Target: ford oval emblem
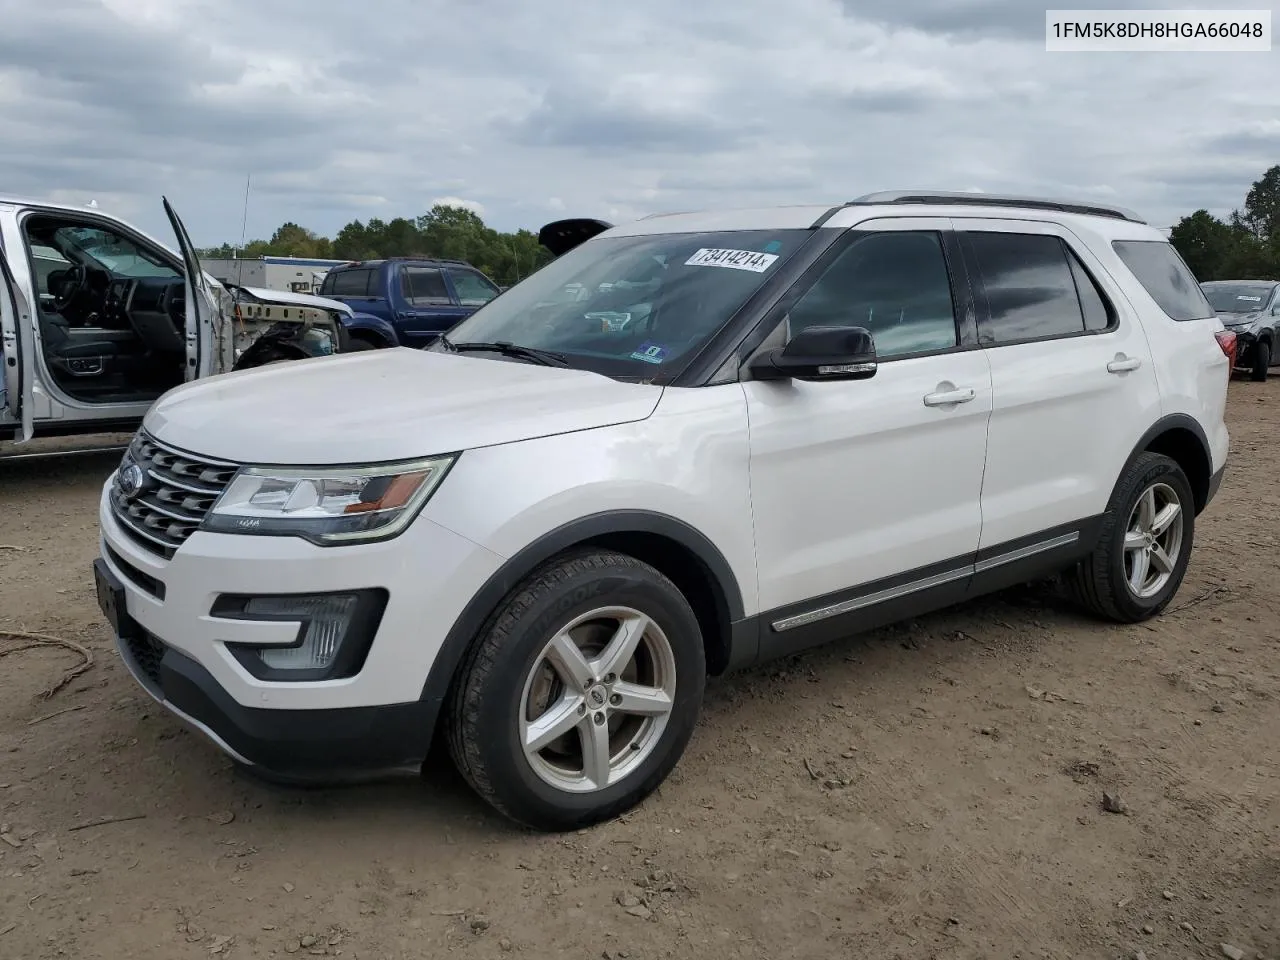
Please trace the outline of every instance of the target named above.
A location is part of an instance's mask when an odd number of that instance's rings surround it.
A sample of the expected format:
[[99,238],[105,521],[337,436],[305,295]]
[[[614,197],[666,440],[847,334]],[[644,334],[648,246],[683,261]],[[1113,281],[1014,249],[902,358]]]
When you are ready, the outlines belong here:
[[140,465],[130,462],[120,470],[117,483],[121,494],[127,499],[133,499],[139,495],[145,483],[145,476]]

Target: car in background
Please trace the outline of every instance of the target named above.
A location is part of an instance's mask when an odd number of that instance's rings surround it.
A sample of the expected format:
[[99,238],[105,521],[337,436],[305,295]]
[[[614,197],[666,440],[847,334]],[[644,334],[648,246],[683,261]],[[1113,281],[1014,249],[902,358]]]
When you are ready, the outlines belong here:
[[501,293],[501,288],[483,273],[465,261],[423,258],[389,258],[352,262],[332,268],[327,274],[318,292],[322,296],[347,304],[354,313],[344,321],[350,340],[350,350],[403,346],[420,348],[426,346]]
[[1236,367],[1250,370],[1252,381],[1263,382],[1267,379],[1270,367],[1277,361],[1275,348],[1277,329],[1280,325],[1280,280],[1221,280],[1200,283],[1202,290],[1226,329],[1236,334]]
[[0,197],[0,440],[26,440],[38,435],[83,435],[136,428],[154,401],[176,385],[217,374],[340,352],[347,346],[343,322],[352,312],[345,304],[309,295],[223,284],[205,272],[188,234],[167,200],[163,204],[179,248],[174,250],[122,220],[92,208]]

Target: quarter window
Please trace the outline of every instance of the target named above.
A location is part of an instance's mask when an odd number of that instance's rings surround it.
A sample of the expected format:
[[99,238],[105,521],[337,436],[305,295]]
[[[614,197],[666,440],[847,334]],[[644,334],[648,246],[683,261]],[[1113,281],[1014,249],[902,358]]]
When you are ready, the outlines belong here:
[[420,306],[448,304],[452,303],[441,270],[437,268],[421,267],[404,267],[402,275],[402,286],[405,297],[411,305]]
[[891,358],[957,347],[958,338],[950,280],[940,236],[936,232],[896,231],[865,235],[843,251],[788,312],[788,339],[798,330],[813,326],[863,326],[872,333],[878,357]]
[[979,340],[988,344],[1003,344],[1066,336],[1109,329],[1115,315],[1090,274],[1061,240],[1051,235],[992,232],[970,232],[967,236],[986,298],[989,314],[980,325]]
[[1173,247],[1166,241],[1143,241],[1119,240],[1113,242],[1113,247],[1120,258],[1162,310],[1176,322],[1214,317],[1215,313],[1196,280],[1194,275]]

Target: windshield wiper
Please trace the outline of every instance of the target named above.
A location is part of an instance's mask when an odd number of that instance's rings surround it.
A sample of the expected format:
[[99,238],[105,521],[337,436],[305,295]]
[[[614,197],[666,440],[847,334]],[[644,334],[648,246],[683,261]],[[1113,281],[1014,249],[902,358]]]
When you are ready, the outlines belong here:
[[519,345],[505,341],[483,342],[466,342],[454,344],[441,335],[446,347],[456,352],[494,352],[507,356],[530,360],[541,365],[563,367],[569,365],[566,357],[562,354]]

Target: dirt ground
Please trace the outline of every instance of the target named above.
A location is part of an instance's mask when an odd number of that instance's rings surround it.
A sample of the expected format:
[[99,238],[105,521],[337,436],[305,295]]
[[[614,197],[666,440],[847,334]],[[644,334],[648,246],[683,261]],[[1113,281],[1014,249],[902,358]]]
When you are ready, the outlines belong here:
[[[1230,468],[1221,495],[1198,523],[1191,572],[1168,614],[1149,624],[1125,628],[1096,624],[1059,601],[1049,588],[1021,589],[712,684],[700,730],[671,780],[624,820],[563,837],[523,834],[487,812],[442,760],[430,764],[422,781],[290,793],[252,782],[146,698],[119,664],[95,604],[89,565],[96,552],[96,495],[118,454],[0,463],[0,630],[28,630],[76,641],[93,652],[93,667],[46,700],[39,695],[80,661],[72,650],[36,648],[0,658],[0,958],[93,960],[339,956],[368,960],[441,957],[696,958],[1165,958],[1280,955],[1280,635],[1276,598],[1280,550],[1280,383],[1232,383]],[[1103,791],[1119,795],[1124,814],[1103,810]]]

